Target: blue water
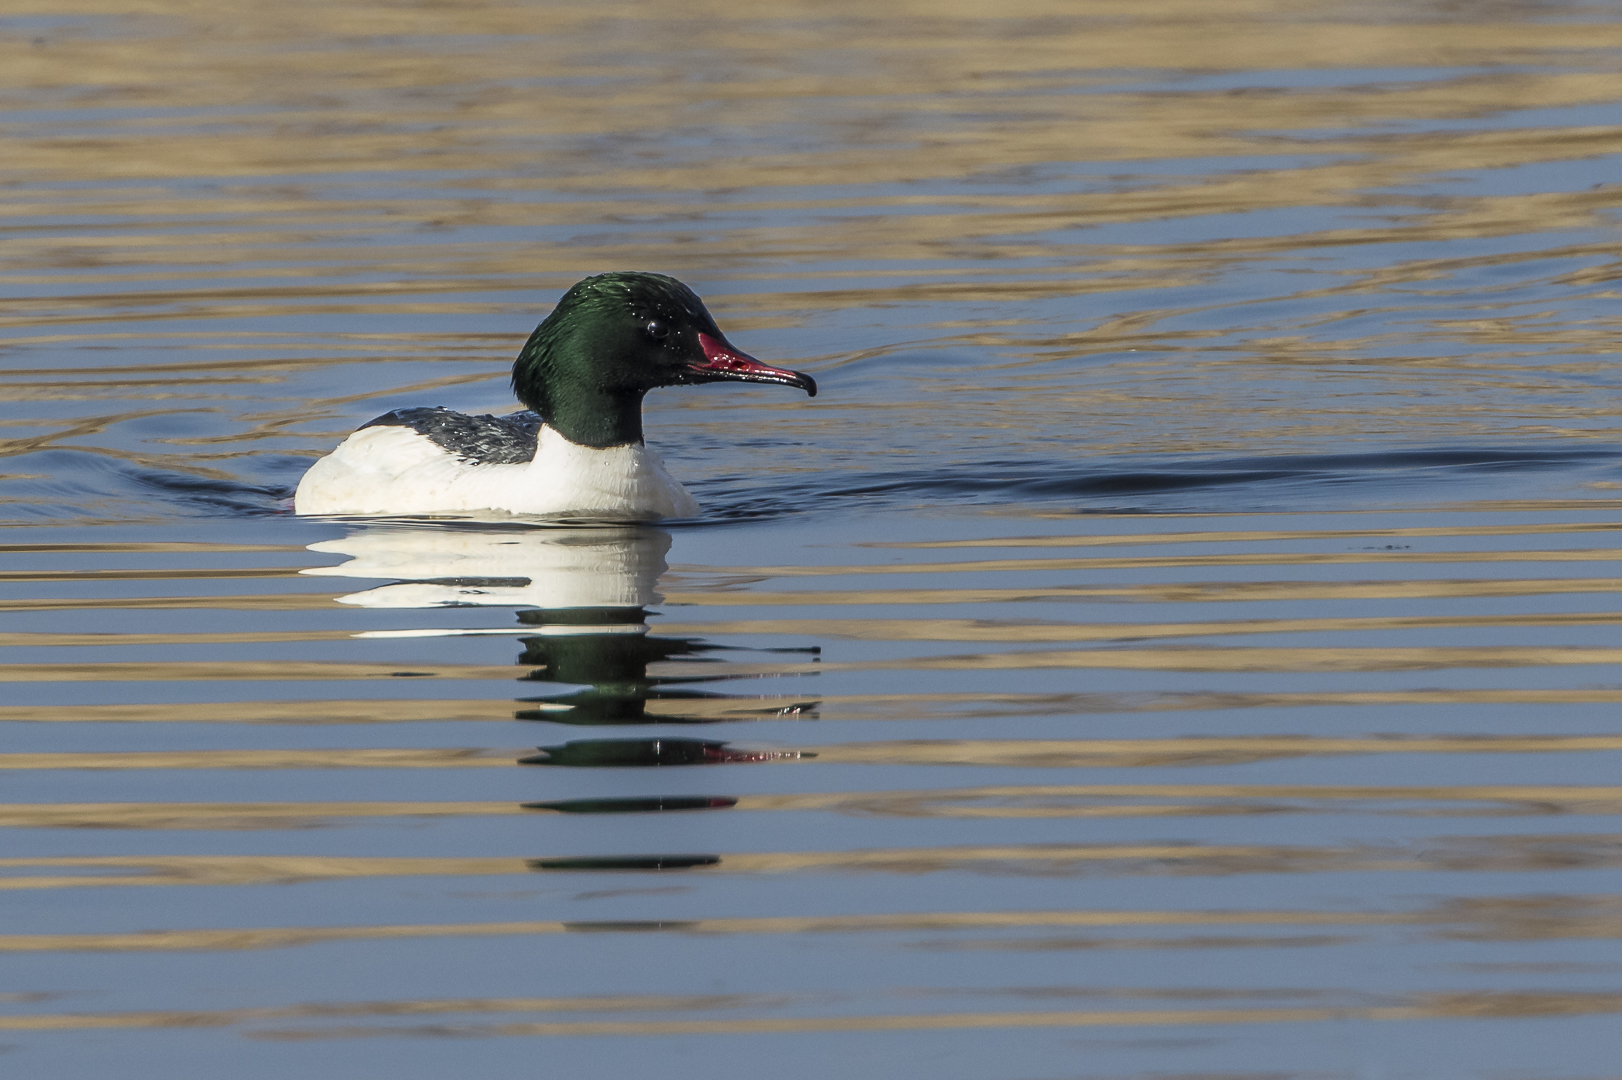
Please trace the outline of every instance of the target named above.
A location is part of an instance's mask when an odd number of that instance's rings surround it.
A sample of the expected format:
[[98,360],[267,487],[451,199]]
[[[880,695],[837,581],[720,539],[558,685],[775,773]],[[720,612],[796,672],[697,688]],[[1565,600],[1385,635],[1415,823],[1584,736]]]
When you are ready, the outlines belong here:
[[[0,306],[0,599],[4,1056],[6,1076],[426,1077],[536,1069],[586,1078],[862,1075],[987,1080],[1292,1077],[1602,1080],[1615,1074],[1622,995],[1618,492],[1615,177],[1618,25],[1606,7],[1272,9],[1168,3],[988,11],[481,3],[438,9],[335,4],[0,19],[7,102]],[[289,496],[306,466],[370,417],[404,406],[506,411],[508,367],[523,338],[573,280],[613,267],[663,270],[693,285],[740,348],[816,376],[819,397],[728,385],[663,391],[648,399],[648,438],[704,505],[699,519],[608,531],[511,521],[296,518]]]

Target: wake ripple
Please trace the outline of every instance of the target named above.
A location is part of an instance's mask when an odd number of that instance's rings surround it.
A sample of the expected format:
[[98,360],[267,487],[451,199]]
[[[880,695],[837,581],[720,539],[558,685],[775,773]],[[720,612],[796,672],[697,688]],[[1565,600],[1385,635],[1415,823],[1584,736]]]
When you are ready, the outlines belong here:
[[[1544,450],[1512,448],[1439,448],[1339,454],[1264,455],[1198,460],[1164,459],[1146,468],[1141,457],[1129,462],[1095,460],[1086,462],[1006,460],[916,470],[837,474],[822,481],[783,483],[748,489],[740,478],[691,485],[705,504],[708,519],[757,520],[855,504],[877,508],[924,503],[1022,504],[1071,500],[1079,512],[1254,511],[1275,510],[1320,496],[1345,499],[1348,488],[1359,488],[1358,507],[1442,496],[1448,499],[1548,497],[1550,473],[1568,473],[1573,484],[1589,479],[1589,473],[1615,471],[1622,452],[1614,450]],[[1247,489],[1240,501],[1235,503],[1235,489]]]

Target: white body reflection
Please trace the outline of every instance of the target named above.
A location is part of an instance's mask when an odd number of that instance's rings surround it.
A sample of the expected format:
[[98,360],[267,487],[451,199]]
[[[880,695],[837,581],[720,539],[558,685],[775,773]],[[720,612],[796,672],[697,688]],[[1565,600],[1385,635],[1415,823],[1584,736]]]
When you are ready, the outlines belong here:
[[377,608],[419,608],[467,605],[529,607],[544,609],[640,609],[662,601],[657,586],[672,539],[667,531],[648,527],[470,529],[365,525],[343,538],[309,545],[311,551],[349,555],[349,562],[301,571],[314,576],[393,579],[394,583],[338,597],[340,603]]
[[[663,601],[657,589],[671,543],[669,532],[648,526],[579,527],[424,527],[367,523],[343,538],[310,545],[310,550],[351,556],[344,564],[301,571],[314,576],[393,580],[387,584],[337,597],[340,603],[381,610],[466,606],[518,608],[516,626],[505,628],[431,628],[364,631],[356,637],[379,638],[495,635],[519,637],[524,650],[515,663],[528,671],[518,677],[537,694],[519,698],[515,718],[573,725],[700,724],[783,715],[806,716],[816,703],[742,697],[677,685],[761,678],[761,673],[730,674],[712,653],[734,649],[696,639],[649,635],[647,608]],[[654,765],[770,760],[783,752],[737,749],[721,742],[663,739],[593,740],[543,748],[532,763]],[[649,675],[649,665],[682,660],[685,672]],[[802,661],[783,674],[805,674]]]

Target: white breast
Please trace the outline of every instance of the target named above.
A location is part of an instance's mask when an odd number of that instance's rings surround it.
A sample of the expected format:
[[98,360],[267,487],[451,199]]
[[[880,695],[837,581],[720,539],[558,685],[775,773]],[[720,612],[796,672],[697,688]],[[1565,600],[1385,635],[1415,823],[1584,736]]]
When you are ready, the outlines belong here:
[[306,472],[295,494],[296,514],[413,514],[491,510],[564,518],[604,520],[643,520],[693,516],[699,511],[696,501],[664,468],[657,455],[642,444],[598,449],[576,445],[544,425],[540,430],[536,455],[530,463],[476,465],[453,456],[426,436],[402,426],[385,425],[358,430]]

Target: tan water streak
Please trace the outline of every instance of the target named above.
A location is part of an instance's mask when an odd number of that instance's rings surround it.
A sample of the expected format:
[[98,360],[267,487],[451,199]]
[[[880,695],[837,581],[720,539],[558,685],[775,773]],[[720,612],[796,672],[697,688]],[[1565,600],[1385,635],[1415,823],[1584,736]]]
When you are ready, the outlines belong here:
[[1483,525],[1411,526],[1356,529],[1226,531],[1034,536],[918,541],[868,542],[852,546],[861,547],[907,549],[948,549],[994,547],[1084,547],[1147,544],[1199,543],[1254,543],[1293,540],[1322,540],[1364,538],[1391,538],[1540,535],[1615,531],[1622,530],[1622,523],[1598,522],[1527,522],[1507,525]]
[[[1235,711],[1268,708],[1343,707],[1468,704],[1541,704],[1562,705],[1622,702],[1622,689],[1537,689],[1503,688],[1499,689],[1439,689],[1379,691],[1268,693],[1179,692],[1101,693],[943,693],[848,695],[820,696],[819,715],[832,720],[930,720],[987,717],[1190,711]],[[694,715],[711,715],[694,709]]]
[[[1614,664],[1622,661],[1622,649],[1583,647],[1483,647],[1341,648],[1255,648],[1103,649],[1083,651],[1029,651],[873,661],[842,661],[819,664],[669,662],[650,665],[648,674],[669,677],[729,677],[806,675],[824,671],[857,670],[1012,670],[1052,668],[1211,671],[1370,671],[1429,670],[1460,667],[1504,667]],[[182,661],[145,663],[23,664],[0,666],[0,682],[325,680],[368,679],[403,675],[478,680],[515,680],[528,670],[513,666],[417,665],[403,671],[380,665],[332,662]]]
[[[1610,665],[1622,662],[1622,648],[1485,646],[1481,647],[1343,648],[1267,648],[1103,649],[1084,651],[1025,651],[872,661],[831,661],[820,666],[824,670],[1021,670],[1055,668],[1229,672],[1246,671],[1388,671],[1571,665]],[[733,673],[780,673],[764,665],[730,665]],[[673,673],[703,675],[696,665],[672,664],[660,667]],[[719,675],[718,664],[707,671]]]
[[179,1013],[158,1011],[115,1014],[73,1014],[62,1016],[0,1018],[0,1030],[66,1030],[103,1027],[149,1028],[154,1027],[221,1027],[254,1020],[351,1016],[406,1016],[464,1012],[585,1011],[601,1012],[714,1010],[779,1006],[792,999],[780,995],[635,995],[567,998],[504,998],[335,1003]]
[[[0,581],[9,582],[84,581],[89,582],[133,580],[226,579],[261,578],[295,578],[299,571],[298,567],[280,568],[221,568],[199,569],[176,568],[164,569],[125,569],[0,571]],[[219,478],[228,479],[228,474],[219,474]]]
[[[1596,578],[1496,579],[1460,579],[1332,581],[1266,581],[1158,583],[1129,585],[1042,585],[1024,588],[880,589],[856,591],[824,590],[797,592],[767,592],[741,589],[703,591],[665,590],[666,606],[773,606],[951,604],[1109,600],[1188,603],[1268,601],[1277,600],[1496,597],[1622,592],[1622,578]],[[196,606],[213,605],[209,598],[199,598]]]
[[1261,735],[1257,736],[1153,739],[1079,740],[917,740],[817,745],[815,762],[831,764],[975,765],[997,767],[1151,767],[1235,764],[1293,757],[1377,753],[1579,753],[1622,750],[1622,736],[1484,736],[1347,738]]
[[[1338,803],[1358,801],[1360,812],[1408,815],[1622,814],[1622,787],[1520,786],[1377,787],[1371,786],[1209,785],[1143,784],[1139,785],[1044,785],[739,796],[732,809],[742,811],[826,811],[900,817],[985,818],[1208,815],[1338,812]],[[514,816],[542,812],[510,802],[310,802],[264,803],[16,803],[0,806],[0,827],[171,830],[222,830],[311,828],[353,818]],[[1153,799],[1185,800],[1177,803],[1147,802]]]
[[901,913],[615,922],[522,921],[513,922],[171,930],[129,933],[0,935],[0,952],[71,952],[236,951],[296,947],[329,942],[420,938],[548,935],[567,932],[701,934],[729,935],[983,930],[988,929],[1156,927],[1343,927],[1426,926],[1437,937],[1492,940],[1535,940],[1545,938],[1613,938],[1622,932],[1622,898],[1602,895],[1537,897],[1479,897],[1447,901],[1413,912],[1277,910],[1092,910]]
[[[1409,1006],[1288,1007],[1245,1009],[1186,1009],[885,1015],[745,1020],[523,1023],[475,1027],[466,1034],[517,1036],[703,1035],[918,1030],[956,1031],[970,1029],[1287,1023],[1360,1020],[1385,1021],[1472,1018],[1505,1018],[1579,1016],[1622,1012],[1622,995],[1596,993],[1526,992],[1494,995],[1486,993],[1437,994],[1420,997],[1425,1004]],[[399,1035],[400,1027],[357,1027],[252,1032],[251,1038],[292,1040]]]
[[21,611],[94,610],[173,610],[177,609],[271,611],[330,611],[340,593],[313,593],[269,593],[257,595],[201,596],[187,597],[106,597],[30,599],[0,598],[0,610]]
[[[924,765],[969,764],[1004,767],[1141,766],[1233,763],[1312,755],[1383,753],[1568,753],[1622,750],[1622,736],[1515,736],[1485,735],[1444,737],[1334,738],[1291,736],[1262,736],[1103,740],[918,740],[815,745],[815,749],[774,761]],[[464,768],[510,766],[521,752],[476,748],[371,749],[75,752],[0,754],[0,770],[79,769],[111,770],[172,769]]]
[[72,803],[0,805],[0,828],[83,828],[161,830],[240,830],[314,828],[345,819],[417,817],[437,818],[518,815],[531,813],[512,802],[297,802],[275,803]]
[[1585,868],[1592,869],[1622,867],[1622,834],[1582,834],[1562,836],[1513,834],[1506,836],[1428,837],[1422,845],[1387,847],[1360,846],[1149,844],[1047,844],[728,854],[709,873],[875,872],[905,874],[968,872],[1005,876],[1077,876],[1097,873],[1147,875],[1210,875],[1349,872],[1471,871],[1500,872]]
[[0,722],[63,723],[166,723],[311,725],[481,721],[505,721],[513,718],[514,703],[507,700],[448,699],[396,699],[264,701],[193,702],[122,705],[0,706]]
[[[1010,785],[967,788],[741,796],[736,807],[743,810],[832,811],[880,816],[985,818],[1206,815],[1345,812],[1340,803],[1357,802],[1359,811],[1408,816],[1461,815],[1613,814],[1622,812],[1622,787],[1587,787],[1498,785],[1486,786],[1393,787],[1350,785],[1200,785],[1140,784],[1136,785]],[[1181,803],[1148,802],[1171,799]]]
[[202,633],[128,633],[106,632],[74,633],[0,633],[0,647],[79,647],[279,643],[352,640],[356,634],[352,631],[307,629],[299,631],[229,631]]
[[[1622,612],[1565,612],[1557,613],[1503,613],[1494,615],[1354,617],[1319,619],[1266,619],[1181,623],[1098,623],[1082,624],[1030,623],[988,619],[740,620],[705,623],[661,623],[660,630],[675,635],[722,634],[780,634],[863,640],[981,641],[1008,642],[1101,641],[1175,637],[1473,627],[1521,627],[1600,626],[1622,624]],[[253,631],[151,634],[131,633],[0,633],[0,647],[73,647],[267,643],[352,640],[357,635],[352,631],[310,629],[301,631]]]
[[[1140,844],[1028,844],[721,854],[719,863],[683,868],[681,874],[881,873],[906,874],[965,872],[1000,876],[1153,875],[1212,875],[1347,872],[1503,872],[1567,869],[1609,869],[1622,866],[1622,834],[1531,835],[1519,833],[1501,836],[1429,837],[1421,844],[1397,847],[1300,845]],[[581,872],[573,866],[544,867],[520,858],[423,858],[283,856],[108,856],[0,858],[0,870],[75,870],[79,874],[0,874],[0,891],[90,887],[270,884],[372,877],[465,876]],[[580,856],[547,856],[568,862]]]
[[404,938],[520,936],[576,932],[610,933],[757,934],[896,932],[900,931],[1071,927],[1168,926],[1234,927],[1269,926],[1367,926],[1404,925],[1427,921],[1429,916],[1388,913],[1307,911],[1193,911],[1119,910],[1113,911],[934,912],[806,917],[721,918],[623,923],[550,921],[321,927],[287,927],[162,931],[116,934],[0,935],[0,952],[63,952],[232,951],[294,947],[336,941],[386,940]]
[[[1035,1011],[893,1015],[881,1014],[715,1020],[529,1022],[456,1027],[462,1036],[622,1036],[764,1034],[768,1033],[995,1029],[1019,1028],[1300,1023],[1355,1020],[1383,1021],[1582,1016],[1622,1012],[1622,994],[1558,992],[1467,992],[1412,995],[1406,1005],[1366,1006]],[[374,1015],[397,1016],[505,1012],[691,1008],[726,1009],[784,1003],[778,999],[731,996],[711,998],[705,1005],[688,1004],[696,999],[628,999],[640,1004],[616,1004],[613,999],[582,999],[592,1004],[554,1004],[558,999],[466,999],[448,1002],[415,1001],[366,1006],[308,1006],[214,1011],[162,1011],[91,1014],[63,1014],[0,1018],[0,1030],[73,1030],[219,1027],[275,1019]],[[255,1039],[285,1041],[443,1033],[443,1025],[417,1028],[388,1025],[247,1031]],[[1123,991],[1121,997],[1143,996]]]
[[[980,641],[1003,642],[1104,641],[1176,637],[1286,633],[1363,632],[1436,628],[1493,627],[1598,626],[1622,624],[1622,612],[1503,613],[1487,615],[1435,616],[1407,616],[1269,619],[1176,623],[1087,623],[1083,624],[1035,623],[990,619],[851,619],[829,620],[790,619],[661,624],[660,630],[676,635],[715,634],[777,634],[861,640]],[[2,645],[11,635],[0,635]],[[29,635],[13,635],[22,641]]]
[[[1177,692],[1103,693],[1030,693],[988,692],[816,695],[818,714],[825,718],[845,720],[949,720],[980,716],[1096,714],[1282,708],[1470,704],[1537,704],[1560,705],[1622,703],[1622,688],[1537,689],[1512,688],[1270,693]],[[518,704],[506,699],[408,699],[249,701],[123,705],[0,706],[0,722],[276,724],[301,725],[503,721],[511,719]],[[651,717],[726,718],[754,723],[800,721],[798,713],[777,713],[774,709],[803,701],[803,695],[778,695],[713,699],[650,700],[645,707]]]
[[130,541],[126,542],[66,542],[43,544],[0,544],[0,553],[181,553],[190,554],[283,552],[304,554],[307,550],[299,545],[249,544],[185,541],[145,542]]
[[101,770],[182,769],[272,769],[497,767],[513,765],[517,752],[504,752],[483,748],[453,748],[407,749],[372,748],[364,749],[296,750],[141,751],[0,754],[0,770],[78,769]]
[[510,680],[523,676],[529,669],[512,666],[452,665],[414,665],[403,670],[384,664],[300,661],[163,661],[147,663],[104,662],[85,664],[16,664],[0,666],[0,682],[35,682],[266,681],[372,679],[406,674],[414,677],[429,676],[451,679]]
[[1337,552],[1330,553],[1246,552],[1204,555],[1072,558],[1068,559],[989,559],[984,561],[837,565],[731,567],[678,566],[674,569],[684,573],[719,573],[749,578],[800,577],[916,573],[976,573],[1012,571],[1086,570],[1215,566],[1333,565],[1375,563],[1392,564],[1622,561],[1622,549],[1552,549],[1548,550],[1430,552],[1404,551]]
[[235,856],[132,856],[0,858],[0,870],[43,869],[72,869],[86,872],[53,876],[0,875],[0,890],[74,887],[287,884],[299,882],[374,877],[507,875],[531,872],[526,860],[517,858],[410,858],[239,855]]

